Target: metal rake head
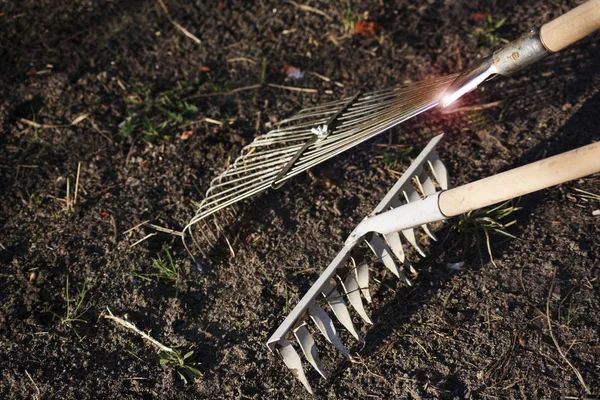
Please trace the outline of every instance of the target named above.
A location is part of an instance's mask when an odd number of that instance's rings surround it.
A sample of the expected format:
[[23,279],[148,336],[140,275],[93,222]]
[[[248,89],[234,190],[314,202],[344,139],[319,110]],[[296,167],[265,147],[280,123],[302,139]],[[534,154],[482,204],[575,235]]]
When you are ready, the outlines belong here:
[[457,75],[451,75],[406,86],[367,93],[358,93],[354,96],[303,110],[293,117],[281,122],[280,127],[256,138],[226,170],[212,180],[204,198],[193,217],[183,231],[184,244],[192,254],[187,242],[190,237],[196,248],[203,253],[206,246],[212,247],[222,232],[225,216],[233,217],[232,206],[242,200],[271,188],[278,188],[288,179],[418,114],[436,106],[441,95]]
[[414,227],[421,227],[427,235],[436,240],[427,225],[418,223],[412,226],[410,221],[399,231],[381,234],[363,227],[377,215],[418,201],[424,198],[437,198],[432,195],[448,188],[449,184],[447,170],[435,151],[435,147],[443,135],[439,135],[431,141],[372,212],[349,237],[344,247],[267,342],[269,349],[280,354],[285,364],[310,393],[313,393],[303,368],[300,356],[290,341],[296,341],[307,361],[326,379],[326,374],[317,352],[315,341],[310,331],[318,331],[346,357],[352,361],[352,357],[340,340],[333,321],[324,308],[330,308],[338,321],[357,341],[363,342],[353,322],[346,300],[366,324],[372,324],[364,308],[362,297],[370,304],[371,298],[369,291],[369,265],[365,262],[356,262],[357,255],[361,249],[373,252],[383,265],[407,285],[412,285],[405,271],[416,272],[407,259],[403,246],[403,240],[409,243],[424,257],[425,253],[418,245]]

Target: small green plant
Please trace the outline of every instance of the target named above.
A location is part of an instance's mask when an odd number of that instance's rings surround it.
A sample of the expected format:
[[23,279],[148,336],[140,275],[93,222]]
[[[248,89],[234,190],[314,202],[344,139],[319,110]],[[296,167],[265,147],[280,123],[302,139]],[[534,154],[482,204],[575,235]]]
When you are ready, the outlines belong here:
[[82,317],[89,308],[89,307],[84,304],[85,297],[87,293],[87,279],[83,282],[82,286],[77,288],[77,294],[71,298],[69,278],[67,275],[65,289],[65,310],[63,314],[59,314],[51,311],[52,314],[59,319],[60,323],[66,325],[75,332],[78,337],[80,336],[74,327],[74,323],[88,323]]
[[513,235],[504,230],[517,222],[515,219],[505,222],[506,219],[512,216],[514,212],[520,210],[520,207],[513,206],[510,200],[495,207],[481,210],[472,211],[462,215],[459,219],[455,226],[458,233],[463,235],[465,239],[465,247],[470,242],[470,238],[474,238],[478,244],[482,234],[485,236],[487,250],[493,265],[496,266],[491,250],[491,245],[490,234],[500,234],[514,239],[518,239]]
[[133,84],[130,88],[130,94],[124,99],[128,106],[128,116],[120,126],[121,135],[125,137],[130,137],[139,132],[145,141],[149,143],[153,142],[157,137],[169,138],[169,130],[187,122],[193,115],[197,114],[199,110],[196,106],[181,99],[182,96],[190,90],[190,87],[178,87],[162,92],[154,97],[152,88],[148,85],[140,84]]
[[166,366],[173,368],[184,383],[189,384],[194,382],[198,378],[202,376],[202,374],[196,367],[197,363],[193,361],[193,351],[187,351],[185,354],[182,352],[174,350],[173,352],[165,352],[161,353],[160,364]]
[[500,43],[508,43],[508,40],[499,36],[497,32],[506,22],[506,18],[503,18],[497,21],[494,21],[492,15],[490,14],[485,18],[483,20],[483,26],[479,26],[473,29],[470,35],[478,41],[478,45],[482,45],[491,46],[496,45]]
[[178,282],[180,273],[178,266],[174,263],[170,253],[168,247],[164,246],[162,250],[165,255],[165,258],[159,253],[157,258],[152,258],[151,268],[156,272],[145,274],[134,273],[133,275],[144,280],[151,281],[155,278],[161,279],[165,281],[171,282],[176,284]]
[[410,157],[414,149],[411,145],[406,147],[403,147],[387,150],[381,155],[379,163],[383,168],[388,169],[393,169],[399,165],[410,160]]
[[342,21],[343,25],[343,33],[349,32],[354,30],[356,23],[358,19],[356,10],[355,10],[351,1],[346,1],[346,10]]

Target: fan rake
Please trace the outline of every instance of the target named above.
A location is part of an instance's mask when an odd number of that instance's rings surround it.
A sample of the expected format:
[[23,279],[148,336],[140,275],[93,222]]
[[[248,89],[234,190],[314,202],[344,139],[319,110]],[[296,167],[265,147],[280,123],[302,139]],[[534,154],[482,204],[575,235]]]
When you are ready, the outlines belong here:
[[242,149],[241,155],[217,177],[211,181],[210,186],[192,219],[183,230],[184,243],[191,255],[190,241],[203,255],[207,246],[212,247],[223,233],[222,222],[234,217],[233,205],[244,199],[272,188],[277,189],[292,177],[347,150],[372,137],[437,105],[441,95],[457,75],[452,75],[402,87],[366,93],[358,93],[354,96],[303,110],[293,117],[282,121],[279,128],[257,137],[252,143]]
[[183,230],[182,239],[189,253],[193,254],[188,243],[190,238],[197,250],[204,254],[205,246],[212,247],[223,232],[220,223],[234,216],[232,206],[241,200],[271,188],[277,189],[290,178],[400,123],[440,104],[445,107],[466,93],[473,90],[485,81],[497,75],[510,75],[600,29],[600,0],[590,0],[544,25],[538,30],[534,29],[496,51],[490,56],[478,61],[460,74],[451,75],[393,89],[387,89],[363,94],[359,92],[354,96],[303,110],[295,116],[281,122],[280,127],[256,138],[226,170],[213,180],[194,216]]

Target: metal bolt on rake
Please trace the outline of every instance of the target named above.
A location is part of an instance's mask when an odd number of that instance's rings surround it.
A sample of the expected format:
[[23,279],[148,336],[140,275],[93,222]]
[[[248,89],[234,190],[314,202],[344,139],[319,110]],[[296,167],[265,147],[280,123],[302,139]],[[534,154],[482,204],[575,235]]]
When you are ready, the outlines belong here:
[[447,170],[434,150],[441,138],[441,134],[432,140],[368,217],[363,220],[348,237],[343,248],[302,299],[268,340],[267,345],[271,351],[279,353],[286,365],[311,394],[312,389],[303,370],[301,358],[290,341],[296,341],[307,361],[325,378],[325,371],[317,353],[315,341],[309,328],[320,333],[346,357],[351,359],[351,355],[342,343],[336,331],[333,320],[320,304],[327,304],[340,324],[358,340],[362,340],[352,320],[345,298],[366,324],[372,323],[365,311],[361,295],[370,303],[369,284],[369,266],[365,263],[355,263],[353,258],[363,242],[391,272],[407,284],[411,284],[405,273],[406,269],[414,271],[406,258],[402,243],[403,239],[424,255],[415,238],[415,228],[422,227],[431,238],[436,239],[427,228],[427,224],[439,221],[571,180],[580,178],[600,171],[600,142],[577,149],[461,186],[449,190]]

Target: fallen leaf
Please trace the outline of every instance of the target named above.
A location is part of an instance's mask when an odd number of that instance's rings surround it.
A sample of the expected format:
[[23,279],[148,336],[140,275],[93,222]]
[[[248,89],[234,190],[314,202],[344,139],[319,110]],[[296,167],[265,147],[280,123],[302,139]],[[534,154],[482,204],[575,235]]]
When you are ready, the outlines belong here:
[[372,37],[377,35],[384,28],[374,22],[370,21],[358,20],[355,25],[355,31],[360,34],[366,37]]
[[304,77],[304,73],[299,68],[289,65],[285,65],[280,71],[285,72],[288,77],[292,79],[301,79]]
[[183,140],[187,140],[192,136],[193,132],[192,130],[187,130],[189,131],[184,131],[181,135],[181,139]]
[[487,18],[489,14],[487,13],[476,13],[472,14],[472,20],[474,21],[478,21]]

